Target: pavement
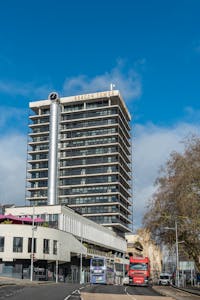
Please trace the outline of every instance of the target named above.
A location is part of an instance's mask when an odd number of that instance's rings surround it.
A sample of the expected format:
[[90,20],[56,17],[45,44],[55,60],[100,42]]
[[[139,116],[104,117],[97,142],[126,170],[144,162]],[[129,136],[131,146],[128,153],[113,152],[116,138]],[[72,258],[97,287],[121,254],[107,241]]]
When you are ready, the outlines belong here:
[[0,277],[0,288],[1,286],[12,285],[22,285],[24,286],[29,285],[33,285],[31,286],[35,285],[48,284],[53,284],[56,282],[46,281],[30,281],[30,279],[22,279],[16,278],[4,277]]
[[[189,299],[193,300],[198,298],[199,300],[200,293],[200,289],[197,289],[197,292],[196,289],[192,288],[176,289],[170,286],[153,286],[153,289],[162,295],[169,297],[172,297],[173,299],[180,300],[185,299],[185,300]],[[187,297],[185,293],[182,292],[188,292],[188,296]],[[195,291],[195,295],[193,294]]]
[[92,294],[94,293],[89,293],[81,292],[81,299],[84,300],[122,300],[156,300],[172,300],[175,298],[163,296],[157,296],[139,295],[134,295],[128,294],[124,295],[120,294],[108,294],[98,293]]
[[195,286],[197,287],[185,286],[187,287],[183,288],[183,290],[189,292],[194,293],[200,296],[200,287]]

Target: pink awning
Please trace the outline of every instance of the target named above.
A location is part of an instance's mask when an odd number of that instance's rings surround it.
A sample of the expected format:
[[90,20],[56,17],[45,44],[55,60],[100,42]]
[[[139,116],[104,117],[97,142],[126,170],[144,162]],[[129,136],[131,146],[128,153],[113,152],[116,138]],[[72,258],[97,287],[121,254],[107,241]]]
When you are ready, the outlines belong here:
[[37,217],[39,218],[35,218],[34,221],[34,222],[38,223],[42,223],[46,221],[45,220],[41,218]]
[[[30,217],[22,217],[14,216],[10,214],[8,215],[0,215],[0,221],[7,220],[16,221],[18,223],[32,223],[33,221],[33,219]],[[37,217],[39,218],[34,218],[34,224],[35,223],[41,223],[45,222],[44,219]]]

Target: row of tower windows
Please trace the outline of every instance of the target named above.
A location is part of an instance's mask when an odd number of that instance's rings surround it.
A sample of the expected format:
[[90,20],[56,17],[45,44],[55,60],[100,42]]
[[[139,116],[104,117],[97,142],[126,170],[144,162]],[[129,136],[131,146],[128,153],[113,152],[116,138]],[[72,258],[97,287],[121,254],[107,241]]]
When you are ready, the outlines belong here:
[[73,140],[61,143],[61,148],[70,147],[74,147],[87,146],[92,145],[113,143],[117,142],[117,137],[108,137],[106,138],[95,138],[84,140]]
[[[73,115],[73,112],[75,112],[85,109],[83,110],[88,109],[88,110],[93,109],[99,107],[108,106],[108,101],[100,103],[101,102],[86,103],[85,107],[83,103],[82,104],[70,105],[66,105],[62,107],[61,112],[66,113],[70,112],[70,115]],[[50,108],[41,108],[40,113],[40,115],[46,115],[50,114]],[[111,112],[109,114],[113,113],[112,114],[117,112],[117,109],[109,108],[111,109],[101,110],[102,111],[106,114],[105,111],[107,112]],[[91,117],[92,112],[93,111],[85,113],[79,114],[81,113],[75,115],[90,114]],[[37,124],[38,120],[37,119],[33,119],[34,124]],[[48,121],[48,118],[45,117],[45,121]],[[66,118],[61,118],[64,119]]]
[[116,206],[112,205],[110,206],[100,206],[84,207],[77,207],[75,210],[80,213],[83,214],[101,213],[120,213],[120,209]]
[[[128,186],[126,182],[120,177],[122,176],[114,175],[108,175],[106,176],[95,176],[89,177],[91,176],[83,177],[78,177],[62,179],[61,178],[59,182],[60,186],[73,185],[96,184],[94,183],[104,183],[121,182],[127,189],[128,187]],[[31,182],[31,188],[43,187],[47,187],[48,183],[48,181],[46,180],[41,180],[39,181]],[[48,175],[46,172],[45,175]],[[48,176],[44,177],[45,178]],[[35,179],[37,178],[36,176]]]
[[104,128],[100,129],[90,130],[84,131],[80,131],[68,132],[64,134],[61,134],[61,138],[72,138],[83,137],[92,136],[101,135],[117,133],[117,128]]
[[119,223],[125,226],[128,226],[126,225],[128,224],[123,221],[117,216],[88,216],[89,219],[97,223],[103,224],[108,223],[108,224],[111,223]]
[[76,122],[72,122],[65,124],[61,126],[61,130],[69,129],[82,128],[88,127],[108,125],[113,124],[117,124],[118,122],[118,120],[113,118],[114,119],[109,119],[103,120],[105,119],[100,120],[90,121]]
[[116,202],[120,203],[125,207],[128,209],[129,205],[125,201],[121,199],[122,198],[116,195],[111,195],[113,196],[99,196],[81,197],[73,197],[71,198],[69,197],[65,199],[63,199],[67,205],[87,204],[100,203],[107,203]]

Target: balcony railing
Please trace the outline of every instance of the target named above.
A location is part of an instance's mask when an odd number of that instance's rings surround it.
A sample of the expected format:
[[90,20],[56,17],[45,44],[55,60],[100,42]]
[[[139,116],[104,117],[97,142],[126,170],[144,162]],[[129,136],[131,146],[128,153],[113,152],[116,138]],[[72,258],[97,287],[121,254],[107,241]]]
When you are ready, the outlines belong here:
[[108,258],[114,259],[114,255],[113,254],[102,251],[96,250],[97,249],[92,249],[88,248],[87,251],[87,253],[88,255],[97,256],[97,257],[100,256]]

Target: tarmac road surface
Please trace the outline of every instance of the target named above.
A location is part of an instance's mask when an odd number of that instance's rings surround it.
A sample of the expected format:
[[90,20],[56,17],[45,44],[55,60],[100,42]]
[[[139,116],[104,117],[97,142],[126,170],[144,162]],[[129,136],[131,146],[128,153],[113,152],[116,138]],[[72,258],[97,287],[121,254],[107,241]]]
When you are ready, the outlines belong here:
[[[79,289],[80,285],[78,284],[69,284],[57,283],[59,284],[52,283],[48,283],[50,284],[38,285],[15,285],[1,286],[0,289],[0,300],[6,299],[9,300],[62,300],[66,299],[67,300],[70,295],[75,291]],[[79,300],[79,296],[73,299],[71,296],[70,300]]]
[[96,285],[92,285],[90,286],[85,288],[81,290],[81,296],[82,300],[136,300],[171,300],[174,298],[162,296],[151,288],[146,287],[120,286],[114,286]]
[[[0,283],[0,300],[42,300],[46,299],[51,300],[170,300],[174,299],[181,300],[195,300],[200,299],[200,295],[196,296],[186,293],[177,290],[171,287],[160,287],[156,286],[152,288],[144,287],[125,286],[99,285],[85,285],[73,284],[59,283],[57,284],[52,282],[40,283],[30,283],[30,281],[21,281],[16,284],[12,283],[7,283],[7,285],[1,282]],[[165,294],[166,296],[162,295]]]

